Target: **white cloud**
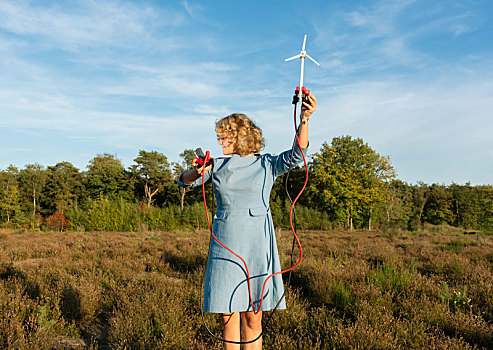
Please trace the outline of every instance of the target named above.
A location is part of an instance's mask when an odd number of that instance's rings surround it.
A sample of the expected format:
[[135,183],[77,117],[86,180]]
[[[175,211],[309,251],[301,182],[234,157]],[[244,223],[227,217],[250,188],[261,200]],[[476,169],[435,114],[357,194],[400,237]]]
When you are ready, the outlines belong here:
[[[473,76],[436,76],[427,81],[407,77],[388,80],[360,82],[341,87],[332,93],[320,92],[322,96],[333,96],[329,98],[321,97],[316,121],[318,125],[312,133],[313,138],[330,142],[332,136],[349,135],[362,138],[381,154],[390,155],[401,177],[408,181],[415,182],[419,180],[430,182],[472,181],[476,183],[487,183],[489,174],[482,167],[489,167],[489,173],[493,172],[493,154],[484,151],[493,149],[493,125],[491,121],[491,110],[493,106],[493,84],[490,75],[480,77],[478,73]],[[490,165],[470,165],[470,158],[482,154]],[[441,170],[452,168],[460,168],[448,173]]]
[[441,33],[452,33],[455,37],[478,30],[484,21],[481,14],[475,13],[468,11],[464,13],[456,14],[456,13],[444,15],[440,15],[440,11],[437,10],[435,16],[428,19],[430,20],[424,22],[420,25],[407,32],[407,37],[411,38],[416,37],[425,37],[429,35],[435,35]]
[[364,8],[344,14],[343,17],[350,25],[357,27],[364,27],[364,31],[360,34],[364,37],[368,39],[381,37],[385,37],[396,34],[396,30],[398,27],[398,20],[402,13],[410,6],[417,1],[411,0],[412,1],[405,0],[403,1],[379,1],[373,6],[368,8]]
[[209,19],[205,14],[205,7],[201,4],[197,2],[183,1],[182,4],[186,12],[191,19],[198,22],[208,25],[215,26],[216,24]]
[[78,50],[83,47],[105,44],[109,47],[118,46],[138,45],[145,41],[159,27],[170,27],[183,24],[184,20],[183,15],[172,10],[158,11],[148,6],[139,6],[128,2],[98,1],[89,1],[77,3],[75,8],[55,3],[50,6],[34,6],[31,2],[19,1],[2,1],[0,5],[0,27],[10,32],[25,36],[46,37],[45,43],[60,45],[67,50]]

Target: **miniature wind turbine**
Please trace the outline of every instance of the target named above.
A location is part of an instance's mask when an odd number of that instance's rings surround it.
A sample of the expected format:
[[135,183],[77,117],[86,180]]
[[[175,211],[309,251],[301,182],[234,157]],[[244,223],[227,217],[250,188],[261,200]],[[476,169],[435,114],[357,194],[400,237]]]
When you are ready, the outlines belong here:
[[289,58],[285,59],[286,62],[294,59],[299,58],[301,59],[301,71],[300,75],[299,94],[299,101],[303,100],[302,99],[303,81],[304,65],[304,61],[305,57],[309,58],[311,61],[318,65],[320,65],[320,64],[307,54],[305,50],[305,47],[307,36],[305,33],[302,48],[300,54],[294,56]]

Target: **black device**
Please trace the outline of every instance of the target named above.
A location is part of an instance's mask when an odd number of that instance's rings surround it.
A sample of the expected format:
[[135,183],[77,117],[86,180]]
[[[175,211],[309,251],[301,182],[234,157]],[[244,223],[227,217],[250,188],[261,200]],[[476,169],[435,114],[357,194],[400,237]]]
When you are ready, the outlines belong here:
[[195,153],[197,157],[201,159],[205,159],[205,155],[202,149],[203,148],[197,148],[196,150],[195,148]]
[[[196,157],[195,159],[198,165],[204,165],[204,161],[206,161],[205,167],[206,165],[206,167],[212,164],[212,160],[209,156],[209,152],[207,150],[207,154],[204,154],[202,148],[198,148],[196,149],[195,150]],[[206,160],[207,157],[207,162]]]
[[[309,90],[304,87],[302,87],[302,102],[306,102],[306,103],[310,104],[310,99],[309,101],[308,97],[310,94],[310,90]],[[298,85],[295,90],[292,102],[292,104],[297,104],[299,101],[299,95],[300,89]]]

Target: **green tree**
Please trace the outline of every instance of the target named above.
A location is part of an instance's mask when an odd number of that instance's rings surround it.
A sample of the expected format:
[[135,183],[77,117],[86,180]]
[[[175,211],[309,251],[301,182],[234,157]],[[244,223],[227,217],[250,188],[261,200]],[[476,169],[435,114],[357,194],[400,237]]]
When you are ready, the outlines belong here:
[[385,206],[385,224],[388,226],[394,225],[403,228],[407,230],[412,216],[412,197],[411,186],[400,180],[394,179],[387,188],[387,192]]
[[53,166],[48,166],[47,171],[47,182],[43,191],[44,195],[43,198],[45,214],[52,214],[57,211],[63,214],[68,209],[72,207],[84,194],[83,178],[79,170],[69,162],[60,162]]
[[366,221],[371,230],[373,211],[376,204],[384,201],[386,194],[385,189],[389,181],[395,177],[395,172],[388,157],[381,156],[359,138],[353,139],[349,136],[333,138],[331,145],[324,143],[320,151],[313,156],[313,160],[310,165],[312,174],[312,179],[310,185],[310,198],[327,211],[334,221],[345,221],[346,228],[353,229],[355,219],[361,224]]
[[114,155],[106,153],[102,155],[98,154],[90,161],[87,167],[86,180],[86,188],[89,196],[93,199],[104,197],[111,199],[115,199],[121,197],[128,199],[132,197],[130,189],[129,178],[120,160]]
[[18,187],[16,179],[18,172],[17,168],[11,165],[4,171],[0,171],[0,217],[6,224],[10,224],[15,217],[19,214],[20,210],[20,205]]
[[427,197],[429,192],[429,188],[426,184],[422,182],[417,182],[419,184],[411,186],[411,216],[408,229],[413,230],[417,230],[422,227],[424,218],[423,217],[424,209],[427,201]]
[[454,226],[458,226],[471,229],[477,226],[479,215],[478,205],[473,188],[475,188],[468,183],[464,185],[459,185],[454,183],[447,188],[451,192],[452,200],[452,208],[454,216]]
[[148,208],[153,204],[154,198],[159,191],[166,187],[167,188],[173,184],[171,173],[170,165],[165,155],[156,151],[148,152],[144,150],[139,150],[139,156],[133,160],[136,164],[131,166],[131,171],[139,186],[143,191],[146,199]]
[[464,185],[453,184],[448,187],[448,191],[451,192],[452,200],[452,209],[454,216],[454,225],[466,228],[467,229],[489,229],[493,228],[493,187],[488,185],[472,186],[469,182]]
[[380,204],[387,202],[389,194],[388,190],[391,185],[391,181],[395,178],[396,174],[394,169],[390,162],[390,158],[380,155],[373,150],[365,143],[365,146],[360,148],[363,152],[362,157],[362,165],[359,166],[363,183],[362,187],[363,191],[363,202],[367,206],[366,210],[367,214],[368,230],[372,229],[374,209]]
[[452,193],[448,191],[445,185],[432,184],[428,190],[427,199],[423,211],[423,215],[426,222],[431,223],[436,225],[441,224],[454,224]]
[[27,166],[19,172],[18,179],[20,191],[23,195],[25,199],[23,204],[30,213],[30,224],[32,228],[36,227],[39,225],[36,214],[40,205],[40,198],[42,194],[43,188],[47,180],[47,173],[39,163],[25,165]]
[[478,214],[478,221],[475,228],[480,229],[489,230],[493,230],[493,186],[487,185],[482,185],[480,186],[475,186],[473,191],[474,193],[474,200],[477,204],[476,211]]

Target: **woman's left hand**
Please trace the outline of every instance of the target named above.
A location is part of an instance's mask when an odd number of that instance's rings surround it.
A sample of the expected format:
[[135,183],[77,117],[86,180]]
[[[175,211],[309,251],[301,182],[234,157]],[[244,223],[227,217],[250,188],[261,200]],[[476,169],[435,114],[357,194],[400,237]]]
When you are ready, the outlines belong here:
[[315,96],[311,93],[307,97],[309,101],[309,103],[305,102],[303,102],[302,107],[302,119],[304,120],[308,120],[308,119],[312,113],[316,110],[317,106],[317,104]]
[[192,163],[192,165],[199,176],[203,175],[201,174],[208,171],[212,168],[212,164],[208,165],[204,164],[200,165],[198,164],[196,159],[194,159]]

